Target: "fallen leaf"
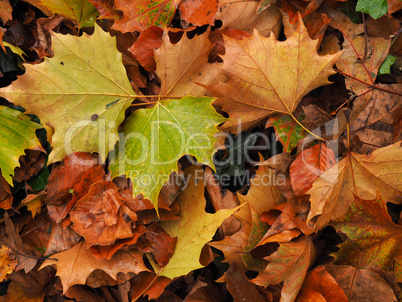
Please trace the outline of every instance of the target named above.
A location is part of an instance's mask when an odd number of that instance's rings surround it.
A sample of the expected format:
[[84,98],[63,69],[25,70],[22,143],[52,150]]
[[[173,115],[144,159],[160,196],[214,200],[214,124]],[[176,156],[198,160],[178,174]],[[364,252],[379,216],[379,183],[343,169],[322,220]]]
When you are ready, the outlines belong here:
[[288,236],[290,233],[284,234],[284,232],[289,232],[293,233],[298,230],[297,236],[301,232],[306,235],[310,235],[314,232],[314,228],[310,227],[306,222],[307,216],[309,212],[309,202],[307,198],[302,198],[300,199],[295,199],[289,200],[285,203],[278,206],[268,211],[261,214],[261,221],[268,223],[271,226],[258,245],[264,245],[266,240],[273,241],[269,238],[274,235],[281,236],[282,234]]
[[140,272],[139,274],[130,280],[132,287],[132,301],[135,301],[143,295],[144,297],[147,296],[150,300],[157,299],[163,292],[165,288],[172,281],[168,278],[164,277],[160,277],[150,272]]
[[11,257],[12,253],[11,249],[4,245],[3,245],[0,250],[0,280],[1,282],[7,279],[8,279],[8,275],[10,275],[15,269],[18,264],[16,260]]
[[53,221],[52,225],[50,237],[48,242],[46,248],[45,256],[50,255],[64,251],[69,249],[76,245],[82,237],[72,230],[73,229],[69,226],[65,228],[62,227],[61,223],[54,223]]
[[[248,203],[256,212],[259,216],[262,213],[271,209],[277,205],[283,203],[285,200],[283,196],[280,191],[273,186],[280,184],[284,180],[280,176],[275,173],[275,171],[268,166],[260,165],[257,170],[255,176],[250,181],[251,185],[249,190],[246,195],[237,194],[239,200],[243,203]],[[263,158],[260,154],[260,161],[263,161]]]
[[23,243],[19,234],[17,231],[13,222],[10,218],[7,212],[4,213],[5,234],[2,240],[2,244],[9,248],[11,251],[10,257],[16,260],[17,264],[15,268],[15,272],[23,269],[25,273],[28,273],[34,268],[38,261],[35,256],[36,256],[33,250],[29,250]]
[[[177,170],[177,160],[186,154],[194,155],[198,161],[213,167],[212,157],[214,152],[213,145],[214,139],[213,135],[216,131],[216,125],[225,119],[217,114],[211,105],[212,97],[197,98],[189,96],[179,99],[175,99],[156,104],[153,108],[136,110],[126,121],[122,130],[125,139],[120,141],[118,153],[109,166],[113,177],[124,174],[133,181],[134,196],[141,192],[157,209],[158,195],[164,183],[168,180],[171,173]],[[204,135],[194,135],[202,132]]]
[[9,21],[12,20],[12,13],[13,9],[8,0],[0,0],[0,19],[4,25]]
[[[307,133],[305,131],[302,127],[298,124],[289,116],[273,116],[268,119],[265,128],[272,127],[275,129],[276,136],[276,140],[282,143],[284,152],[290,152],[298,145],[298,141],[305,137]],[[300,116],[298,119],[301,122]]]
[[301,288],[296,300],[298,302],[320,301],[325,302],[347,302],[349,301],[342,289],[331,275],[326,271],[325,267],[318,267],[308,273]]
[[118,193],[118,188],[113,182],[103,181],[99,181],[91,185],[88,192],[85,196],[78,200],[74,208],[70,213],[70,217],[73,224],[73,230],[85,238],[85,246],[88,248],[93,245],[111,245],[118,239],[124,239],[132,237],[131,223],[126,222],[123,215],[127,215],[132,221],[136,221],[136,215],[124,205],[125,199]]
[[10,185],[2,175],[1,170],[0,171],[0,208],[7,210],[12,208],[13,196],[12,194]]
[[[124,112],[136,96],[133,92],[124,68],[121,62],[121,54],[117,51],[115,39],[111,37],[97,26],[92,36],[85,34],[81,37],[72,36],[52,33],[52,45],[55,56],[50,59],[46,57],[44,63],[33,65],[25,65],[26,73],[11,85],[0,89],[0,95],[17,105],[23,106],[27,113],[36,114],[43,124],[53,129],[52,144],[53,149],[49,156],[48,164],[61,160],[67,154],[78,151],[98,152],[104,160],[107,154],[113,147],[118,138],[117,128],[124,118]],[[87,81],[90,75],[92,81]],[[79,69],[83,72],[75,72]]]
[[158,1],[148,0],[142,0],[134,2],[130,0],[114,0],[114,9],[123,12],[123,17],[114,22],[113,29],[119,30],[124,33],[126,32],[141,31],[145,30],[148,26],[159,26],[163,27],[169,25],[174,15],[176,9],[180,1],[176,0],[162,0]]
[[283,281],[284,283],[281,294],[281,302],[286,301],[294,301],[301,287],[309,266],[315,261],[314,256],[314,246],[311,238],[307,236],[303,236],[293,241],[285,243],[281,243],[277,251],[271,255],[264,258],[270,262],[267,267],[255,278],[250,281],[255,284],[266,287],[271,284],[277,284]]
[[[223,111],[228,112],[230,120],[223,125],[222,129],[236,133],[247,130],[261,122],[265,118],[275,113],[279,112],[291,115],[305,94],[316,88],[330,83],[327,79],[333,72],[332,67],[342,53],[338,53],[324,56],[317,55],[318,41],[314,41],[309,38],[307,30],[300,20],[297,30],[285,41],[279,41],[272,35],[267,38],[263,37],[256,30],[251,37],[238,40],[224,36],[226,53],[222,58],[224,62],[219,68],[229,78],[228,82],[208,87],[212,94],[220,98],[213,105],[221,106]],[[272,58],[278,58],[277,62]]]
[[45,164],[45,159],[46,157],[42,150],[26,150],[26,155],[19,157],[20,167],[15,168],[14,172],[14,176],[13,180],[17,182],[27,181],[35,175],[38,174]]
[[63,285],[63,295],[72,285],[80,284],[84,285],[89,275],[96,269],[100,269],[106,273],[114,279],[117,279],[117,273],[132,273],[137,274],[142,271],[148,271],[142,259],[142,254],[136,250],[123,251],[123,250],[118,251],[110,260],[101,259],[101,260],[96,259],[89,250],[85,248],[83,240],[72,248],[62,252],[52,255],[52,260],[47,260],[41,265],[40,270],[52,264],[57,270],[56,275],[60,277]]
[[356,268],[351,266],[343,265],[330,265],[325,267],[328,273],[330,273],[343,290],[350,302],[371,301],[375,302],[390,301],[395,301],[397,300],[389,284],[376,273],[369,270]]
[[42,302],[44,299],[44,292],[40,295],[33,297],[27,296],[21,287],[15,282],[10,282],[10,283],[7,289],[7,294],[4,301],[11,302],[17,302],[21,301],[32,302]]
[[[99,173],[92,177],[86,173],[95,167],[97,170],[104,171],[100,164],[99,156],[94,153],[77,152],[65,157],[60,164],[54,169],[50,175],[47,187],[47,193],[45,202],[47,206],[50,218],[57,223],[63,220],[72,208],[77,200],[85,195],[89,189],[90,184],[92,184],[93,180],[101,180],[104,174],[101,174],[99,179]],[[77,184],[82,190],[73,190]],[[85,174],[90,177],[84,177]],[[80,184],[84,184],[81,188]]]
[[217,4],[218,0],[182,0],[179,6],[181,14],[181,19],[196,26],[202,26],[207,24],[214,25],[215,16],[217,9]]
[[400,142],[374,151],[369,157],[351,152],[337,164],[330,168],[315,181],[311,189],[306,193],[310,195],[311,208],[307,220],[310,223],[314,222],[316,229],[321,229],[331,221],[341,218],[345,215],[350,205],[353,201],[355,195],[360,198],[368,200],[373,199],[377,196],[377,190],[384,199],[384,202],[389,202],[398,203],[396,196],[402,194],[401,169],[402,152],[401,151],[402,147]]
[[255,27],[259,31],[261,35],[266,36],[272,31],[276,36],[279,36],[281,25],[281,14],[276,4],[272,4],[268,9],[259,14],[256,14],[257,8],[259,4],[259,1],[244,1],[222,0],[218,0],[218,11],[216,14],[216,19],[222,22],[221,29],[232,28],[242,30],[252,33]]
[[402,226],[395,224],[387,212],[387,208],[380,195],[377,199],[371,200],[363,200],[356,197],[350,207],[350,212],[343,218],[337,220],[331,224],[336,230],[342,232],[347,235],[348,239],[339,245],[340,250],[334,253],[336,263],[340,264],[351,265],[356,267],[370,269],[379,266],[382,270],[394,272],[399,283],[402,279],[402,255],[400,243],[402,242]]
[[161,225],[166,232],[172,237],[176,237],[177,239],[174,252],[167,265],[161,268],[157,275],[167,277],[171,279],[188,274],[190,272],[203,266],[199,261],[201,251],[204,245],[211,240],[217,229],[222,223],[227,218],[240,208],[220,210],[214,214],[205,213],[204,183],[203,178],[199,178],[200,174],[202,175],[202,169],[196,166],[192,166],[185,171],[189,180],[186,189],[179,194],[178,199],[181,210],[180,214],[181,218],[179,221],[162,221]]
[[35,134],[36,130],[44,127],[31,121],[29,117],[17,110],[9,108],[4,106],[0,106],[0,131],[2,134],[2,143],[0,146],[0,167],[3,176],[10,185],[13,185],[12,178],[14,174],[14,168],[20,166],[19,157],[25,154],[24,149],[32,149],[43,150],[38,139]]
[[[336,65],[337,69],[346,77],[346,87],[351,90],[358,96],[375,84],[375,80],[377,76],[378,69],[386,57],[390,46],[390,40],[377,37],[367,37],[367,39],[362,35],[364,28],[363,24],[354,24],[346,15],[324,6],[323,10],[331,19],[330,25],[340,30],[344,38],[342,45],[343,52],[340,57]],[[367,46],[367,52],[364,51]]]
[[247,301],[261,302],[266,301],[262,297],[258,292],[254,285],[249,281],[239,266],[234,263],[229,268],[225,275],[226,285],[228,290],[232,296],[234,300],[234,302]]
[[98,12],[94,6],[90,2],[86,0],[27,0],[27,2],[35,6],[41,10],[46,14],[51,17],[56,13],[74,21],[79,28],[84,27],[90,27],[94,25]]
[[110,260],[113,255],[121,248],[135,244],[140,236],[145,233],[146,229],[143,225],[140,225],[134,229],[133,232],[134,236],[131,238],[117,240],[114,244],[106,246],[96,245],[91,246],[90,249],[92,253],[96,259],[103,259]]
[[138,245],[137,243],[137,247],[145,252],[150,252],[159,266],[166,266],[173,254],[175,247],[176,242],[176,238],[170,237],[164,230],[164,229],[157,224],[153,224],[147,228],[145,232],[145,235],[140,238]]
[[209,31],[189,39],[185,33],[180,41],[174,44],[170,42],[169,36],[167,31],[165,31],[162,38],[162,43],[160,47],[154,51],[154,55],[156,63],[156,73],[161,80],[161,88],[160,95],[163,97],[170,97],[179,98],[188,95],[197,97],[201,97],[205,95],[206,89],[204,86],[209,86],[218,75],[219,71],[214,64],[208,63],[208,56],[214,47],[210,42],[209,37]]
[[78,302],[106,302],[105,298],[101,295],[92,290],[87,287],[79,285],[75,285],[75,286],[70,287],[68,291],[65,294],[65,296]]
[[312,185],[322,174],[336,163],[335,154],[332,149],[328,148],[325,143],[320,143],[301,152],[297,157],[292,163],[290,167],[290,178],[295,195],[296,196],[300,196],[305,195],[308,190],[311,189]]
[[154,49],[158,49],[162,44],[162,37],[164,32],[163,29],[157,26],[150,26],[139,35],[138,39],[134,43],[128,50],[132,53],[141,65],[148,71],[155,74],[156,68],[156,63],[154,57]]

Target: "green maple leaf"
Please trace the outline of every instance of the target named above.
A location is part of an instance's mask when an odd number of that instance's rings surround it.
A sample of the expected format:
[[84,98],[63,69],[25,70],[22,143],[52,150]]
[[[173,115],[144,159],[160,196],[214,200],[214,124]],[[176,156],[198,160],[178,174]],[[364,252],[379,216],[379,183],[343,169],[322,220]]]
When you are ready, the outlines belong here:
[[49,164],[58,161],[68,154],[76,151],[97,152],[104,158],[113,147],[118,137],[117,128],[124,118],[124,112],[136,96],[132,89],[123,66],[121,53],[117,51],[115,39],[96,26],[95,33],[91,36],[85,34],[80,37],[70,36],[52,33],[52,45],[55,55],[52,59],[46,58],[43,63],[35,65],[24,64],[27,72],[10,85],[0,90],[0,95],[15,104],[24,107],[28,113],[37,115],[45,126],[54,132],[51,145],[53,149],[49,156]]
[[151,108],[136,110],[126,121],[122,133],[120,142],[115,157],[110,166],[113,177],[124,174],[133,180],[134,195],[141,193],[157,207],[158,195],[161,188],[168,179],[172,171],[177,171],[177,162],[182,156],[187,154],[195,156],[198,161],[213,167],[214,135],[217,125],[226,120],[214,110],[211,104],[214,98],[186,96],[180,99],[176,99],[160,102]]
[[14,174],[14,168],[20,165],[19,162],[19,157],[25,154],[24,149],[40,148],[40,143],[35,134],[35,130],[43,128],[41,125],[30,121],[29,117],[17,110],[2,106],[0,106],[0,131],[1,135],[0,154],[0,166],[2,174],[9,184],[13,186],[12,177]]

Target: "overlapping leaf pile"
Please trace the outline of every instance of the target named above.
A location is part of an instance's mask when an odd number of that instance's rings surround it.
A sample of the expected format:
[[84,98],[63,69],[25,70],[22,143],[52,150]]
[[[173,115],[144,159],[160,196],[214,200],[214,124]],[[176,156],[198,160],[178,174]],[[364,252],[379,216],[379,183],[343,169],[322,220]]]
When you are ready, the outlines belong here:
[[57,0],[0,2],[0,52],[0,123],[1,293],[7,301],[56,301],[67,299],[78,301],[390,301],[401,299],[402,267],[402,156],[401,127],[402,6],[397,0],[382,1],[378,7],[365,0],[353,1],[239,1],[213,0],[193,1]]

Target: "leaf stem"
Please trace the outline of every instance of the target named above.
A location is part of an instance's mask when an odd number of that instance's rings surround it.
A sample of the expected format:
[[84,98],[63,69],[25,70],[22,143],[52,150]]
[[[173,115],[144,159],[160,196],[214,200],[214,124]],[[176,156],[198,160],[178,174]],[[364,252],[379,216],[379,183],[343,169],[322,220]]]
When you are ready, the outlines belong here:
[[298,125],[308,133],[317,139],[321,141],[325,141],[325,139],[324,139],[319,136],[315,134],[305,127],[302,123],[298,121],[296,117],[291,113],[290,114],[290,115]]

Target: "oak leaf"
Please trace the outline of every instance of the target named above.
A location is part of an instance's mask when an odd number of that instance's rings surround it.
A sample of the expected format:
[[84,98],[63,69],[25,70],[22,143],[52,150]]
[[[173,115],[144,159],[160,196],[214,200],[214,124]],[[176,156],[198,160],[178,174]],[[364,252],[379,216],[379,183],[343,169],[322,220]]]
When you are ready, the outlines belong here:
[[402,281],[402,226],[395,224],[387,212],[387,207],[379,195],[375,200],[363,200],[356,197],[354,201],[350,206],[350,212],[343,218],[336,221],[331,224],[336,230],[342,232],[347,235],[348,239],[339,245],[340,250],[334,253],[336,263],[355,266],[361,268],[373,269],[379,266],[382,270],[394,272],[398,282]]
[[268,116],[278,112],[291,115],[305,94],[316,88],[330,83],[327,78],[334,73],[332,67],[342,53],[321,56],[317,54],[318,41],[311,40],[304,25],[300,19],[296,31],[285,41],[277,41],[273,34],[267,38],[263,37],[256,30],[251,37],[238,40],[224,36],[226,53],[222,58],[224,63],[218,68],[230,78],[227,82],[208,87],[212,95],[220,97],[213,105],[221,106],[223,111],[228,112],[230,120],[223,125],[223,129],[238,133],[240,128],[244,131],[259,123]]
[[142,253],[137,250],[131,250],[127,251],[121,250],[114,254],[110,260],[101,259],[101,260],[95,258],[92,254],[90,250],[85,248],[84,241],[81,241],[72,248],[62,252],[52,255],[52,260],[47,260],[41,265],[40,270],[47,266],[52,265],[56,267],[57,271],[56,275],[60,277],[63,287],[63,294],[72,286],[78,284],[84,284],[90,274],[95,270],[100,269],[106,273],[114,279],[117,279],[117,273],[132,273],[137,274],[143,271],[148,271],[148,270],[143,262]]
[[132,221],[136,221],[136,216],[125,204],[124,196],[119,195],[118,188],[113,182],[103,181],[99,181],[91,185],[88,192],[85,196],[78,200],[74,208],[70,213],[70,217],[73,224],[73,229],[84,238],[86,247],[97,245],[112,245],[116,240],[134,237],[131,228],[131,223],[126,222],[123,216],[127,215]]
[[13,185],[12,178],[14,174],[14,168],[20,166],[19,157],[25,154],[24,149],[36,149],[43,150],[38,139],[35,134],[35,130],[44,128],[40,125],[29,120],[29,117],[17,110],[4,106],[0,106],[0,131],[2,135],[2,143],[0,146],[0,167],[2,175],[10,185]]
[[196,166],[192,166],[185,171],[189,180],[185,189],[179,194],[178,199],[181,210],[180,214],[181,219],[177,221],[162,221],[161,225],[166,232],[172,237],[176,237],[177,239],[174,252],[168,264],[160,269],[157,275],[167,277],[171,279],[187,274],[192,271],[203,267],[199,260],[203,246],[211,240],[216,231],[223,221],[239,209],[239,207],[220,210],[214,214],[205,213],[204,183],[202,175],[203,173],[202,168]]
[[55,55],[52,59],[46,58],[43,63],[34,65],[25,65],[26,73],[10,85],[0,90],[0,95],[17,105],[23,106],[28,113],[37,115],[43,124],[54,131],[52,138],[52,145],[53,149],[49,156],[49,164],[61,160],[66,154],[78,151],[98,152],[104,160],[107,154],[113,147],[118,138],[117,128],[124,118],[124,112],[136,96],[133,92],[121,59],[121,53],[117,52],[115,38],[106,33],[99,27],[95,25],[95,33],[91,36],[85,34],[80,37],[52,33],[52,44]]
[[213,143],[216,139],[212,136],[216,131],[216,125],[225,120],[214,109],[211,104],[212,98],[205,97],[201,98],[188,96],[180,99],[176,99],[160,102],[151,108],[136,110],[126,121],[122,131],[124,138],[119,144],[116,156],[110,165],[110,169],[113,177],[124,174],[133,181],[134,196],[140,193],[152,202],[157,209],[158,195],[164,183],[168,180],[171,173],[177,170],[177,161],[184,155],[189,154],[195,156],[198,161],[214,167],[212,157],[214,152]]
[[321,229],[331,221],[342,218],[346,213],[353,200],[355,195],[365,200],[374,199],[377,195],[377,190],[384,199],[384,202],[389,202],[398,203],[397,194],[402,195],[402,147],[400,141],[394,144],[374,151],[369,157],[351,152],[337,164],[330,168],[315,181],[312,187],[307,193],[311,196],[310,199],[311,206],[307,221],[312,222],[314,221],[316,229]]

